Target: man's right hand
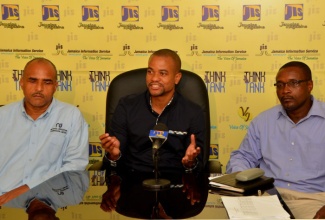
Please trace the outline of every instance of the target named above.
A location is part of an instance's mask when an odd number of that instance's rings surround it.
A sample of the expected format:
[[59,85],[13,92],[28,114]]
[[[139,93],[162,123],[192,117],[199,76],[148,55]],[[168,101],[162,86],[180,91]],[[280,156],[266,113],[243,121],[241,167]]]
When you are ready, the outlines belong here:
[[121,195],[120,188],[121,183],[121,179],[119,176],[115,175],[111,175],[109,178],[109,180],[110,180],[108,185],[107,190],[102,196],[102,200],[100,208],[104,211],[107,212],[111,212],[116,209],[117,203]]
[[109,136],[109,134],[107,133],[100,135],[99,138],[100,139],[102,148],[108,153],[109,153],[109,159],[113,160],[117,160],[119,158],[120,154],[120,141],[114,136]]
[[0,196],[0,206],[1,206],[15,198],[28,191],[30,189],[26,184],[21,186],[20,186]]

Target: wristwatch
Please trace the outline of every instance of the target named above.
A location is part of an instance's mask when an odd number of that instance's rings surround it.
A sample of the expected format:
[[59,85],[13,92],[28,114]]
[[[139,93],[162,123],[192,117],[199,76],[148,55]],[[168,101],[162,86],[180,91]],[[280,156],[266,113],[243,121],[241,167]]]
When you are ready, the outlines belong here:
[[114,167],[118,166],[117,165],[117,161],[122,157],[120,156],[122,155],[120,151],[119,157],[115,160],[112,160],[108,158],[108,154],[109,155],[106,151],[105,156],[105,158],[109,161],[111,166]]

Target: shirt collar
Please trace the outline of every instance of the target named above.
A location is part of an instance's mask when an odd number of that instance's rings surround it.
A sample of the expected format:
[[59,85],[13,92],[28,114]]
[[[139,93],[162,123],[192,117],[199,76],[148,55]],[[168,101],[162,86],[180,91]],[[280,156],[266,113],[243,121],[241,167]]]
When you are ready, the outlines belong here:
[[[311,116],[318,116],[324,118],[325,118],[325,109],[321,107],[321,105],[319,101],[315,99],[313,95],[311,95],[311,99],[313,103],[312,102],[312,106],[308,113],[306,117],[300,120],[301,122],[301,120],[309,118]],[[278,116],[279,119],[281,115],[287,117],[289,117],[288,116],[284,108],[283,108],[280,103],[279,107]]]
[[[53,96],[52,101],[50,105],[47,109],[38,119],[45,117],[47,117],[51,112],[54,107],[55,103],[56,104],[57,101]],[[20,106],[22,113],[25,117],[29,117],[30,118],[28,114],[27,114],[25,109],[24,104],[25,99],[24,98],[21,102],[21,106]]]
[[324,118],[325,118],[325,109],[322,107],[321,102],[313,98],[315,97],[311,96],[311,100],[313,101],[313,104],[307,116],[307,117],[314,116],[318,116]]
[[[175,91],[174,95],[172,99],[165,108],[167,108],[169,106],[175,105],[173,104],[176,103],[178,98],[180,94],[175,90]],[[148,89],[145,93],[146,101],[149,108],[151,109],[150,99],[150,95]]]

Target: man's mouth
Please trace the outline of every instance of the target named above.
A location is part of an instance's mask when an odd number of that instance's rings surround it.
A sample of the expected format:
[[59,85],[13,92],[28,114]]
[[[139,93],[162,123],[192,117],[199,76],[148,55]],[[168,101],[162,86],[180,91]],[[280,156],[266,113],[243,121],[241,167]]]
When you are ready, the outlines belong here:
[[160,84],[154,83],[150,83],[149,86],[153,89],[158,89],[162,86]]
[[282,102],[286,102],[294,100],[292,97],[282,97],[281,100]]
[[41,98],[45,97],[41,94],[33,94],[32,97]]

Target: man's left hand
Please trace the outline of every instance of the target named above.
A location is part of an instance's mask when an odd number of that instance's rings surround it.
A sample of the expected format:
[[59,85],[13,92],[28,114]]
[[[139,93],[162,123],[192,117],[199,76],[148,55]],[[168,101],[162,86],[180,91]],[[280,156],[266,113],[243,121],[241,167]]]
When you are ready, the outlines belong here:
[[196,145],[195,135],[193,134],[191,134],[191,142],[186,151],[185,155],[182,159],[182,164],[186,167],[191,168],[196,162],[196,158],[200,153],[201,150],[199,146],[198,148]]
[[318,211],[317,210],[316,216],[315,214],[314,219],[324,219],[325,217],[325,205]]

